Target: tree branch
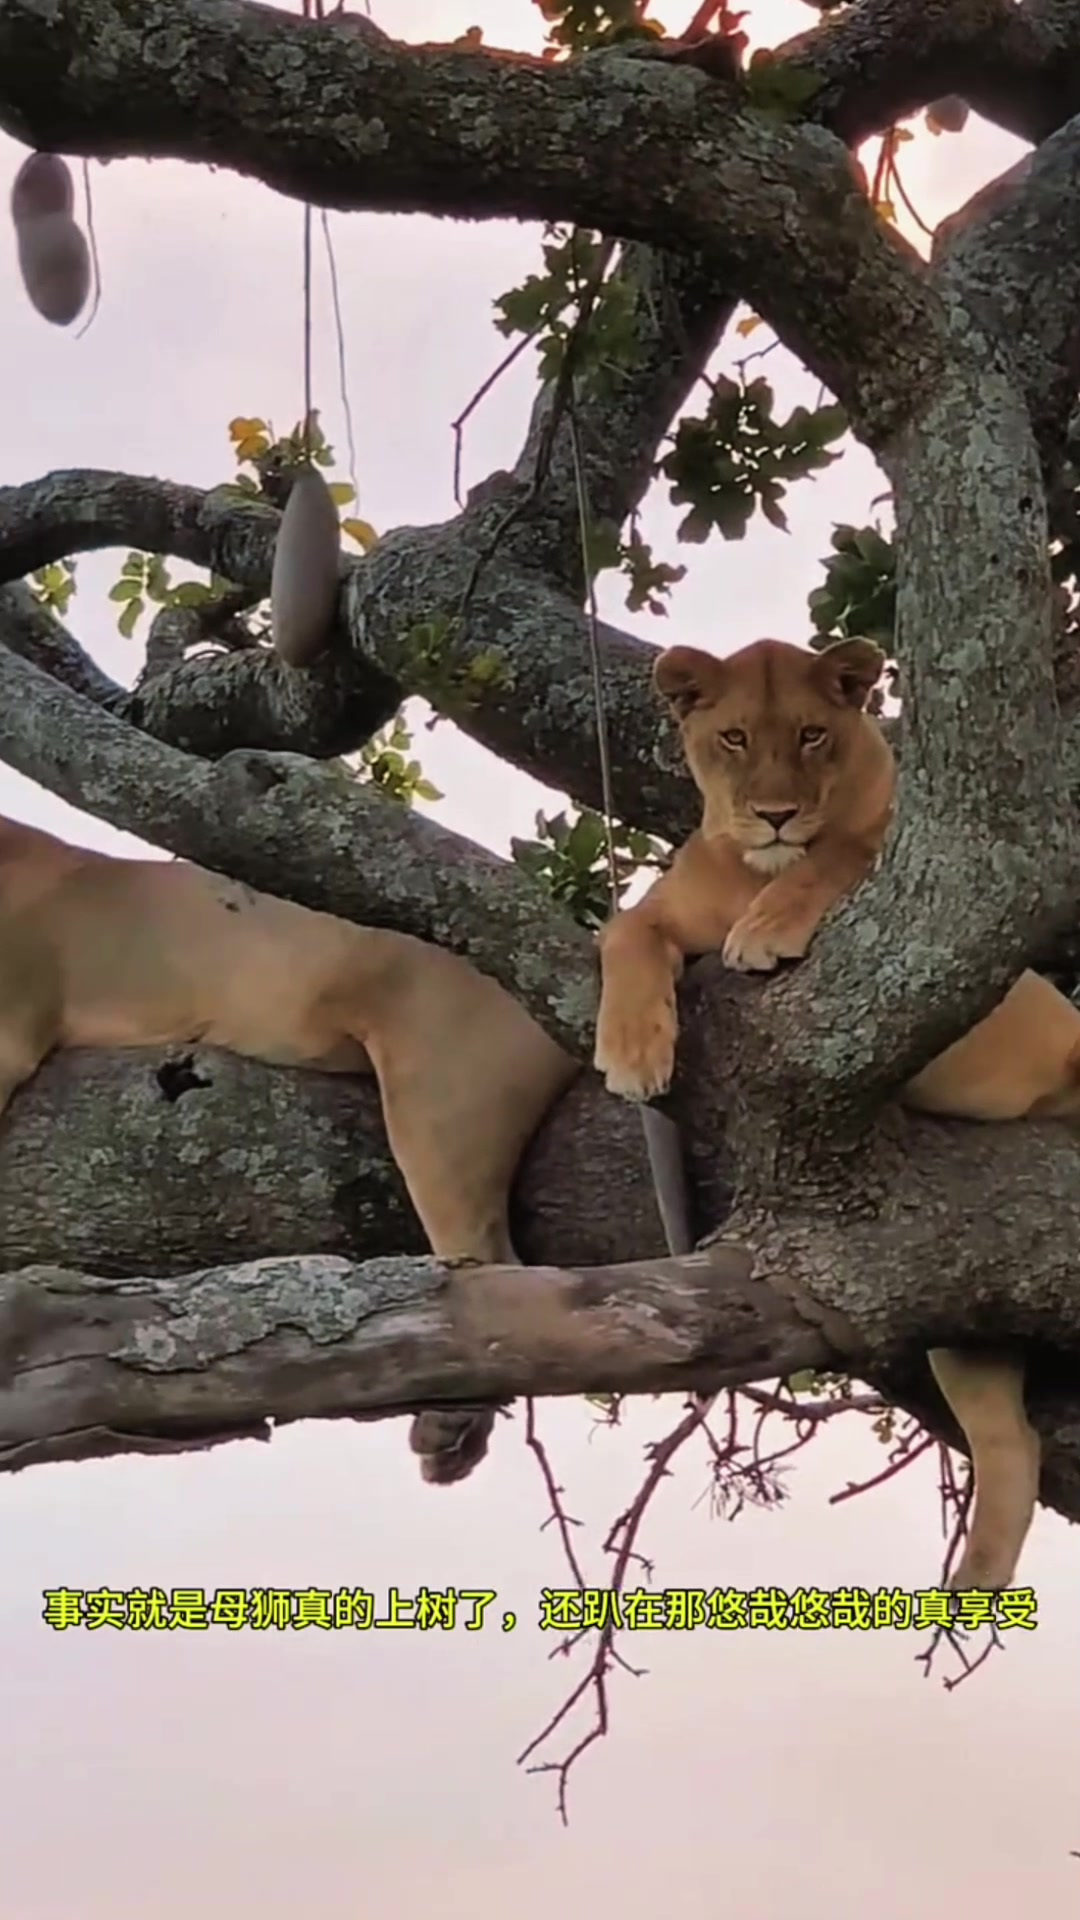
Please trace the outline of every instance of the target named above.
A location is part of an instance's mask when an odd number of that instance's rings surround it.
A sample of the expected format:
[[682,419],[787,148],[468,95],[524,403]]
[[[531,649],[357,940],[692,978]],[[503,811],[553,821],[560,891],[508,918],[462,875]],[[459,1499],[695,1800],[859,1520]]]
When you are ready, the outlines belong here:
[[558,64],[460,49],[401,49],[233,0],[190,0],[180,17],[169,0],[56,0],[46,25],[32,0],[10,0],[0,20],[0,122],[19,137],[70,151],[213,161],[315,205],[526,219],[559,219],[698,255],[740,290],[846,406],[871,445],[896,430],[937,359],[939,329],[913,253],[874,216],[841,144],[819,127],[779,125],[747,105],[743,87],[713,82],[691,68],[606,50],[602,58]]
[[[1068,421],[1080,380],[1080,110],[1076,116],[993,186],[993,197],[980,206],[988,189],[973,197],[979,218],[955,218],[933,251],[937,280],[953,287],[1011,345],[1017,377],[1022,387],[1047,480],[1053,479],[1064,452]],[[1080,43],[1080,9],[1077,5],[1077,36]]]
[[837,1357],[817,1327],[805,1322],[789,1302],[752,1281],[748,1257],[735,1248],[700,1255],[573,1271],[488,1267],[456,1275],[432,1259],[391,1258],[360,1264],[327,1256],[297,1256],[161,1279],[142,1276],[113,1280],[40,1265],[0,1276],[0,1469],[134,1450],[142,1436],[179,1450],[300,1418],[402,1412],[441,1399],[500,1399],[539,1390],[546,1394],[676,1390],[703,1374],[718,1386],[735,1379],[764,1377],[780,1361],[785,1371],[834,1363]]
[[[203,1049],[168,1065],[152,1051],[55,1057],[16,1098],[0,1137],[0,1263],[29,1270],[0,1279],[0,1446],[31,1448],[0,1464],[207,1443],[281,1419],[399,1411],[411,1405],[523,1393],[703,1391],[819,1365],[868,1379],[952,1437],[920,1356],[928,1340],[1032,1341],[1030,1404],[1048,1444],[1044,1497],[1080,1517],[1075,1354],[1080,1353],[1080,1300],[1073,1282],[1080,1223],[1079,1144],[1062,1126],[953,1126],[924,1116],[891,1115],[830,1205],[732,1215],[705,1263],[663,1261],[650,1206],[637,1118],[585,1074],[555,1107],[526,1156],[516,1194],[515,1225],[532,1268],[444,1274],[437,1262],[391,1254],[421,1242],[388,1154],[372,1087],[312,1073],[273,1071]],[[716,1178],[705,1144],[721,1141],[727,1082],[744,1070],[739,1013],[756,989],[729,976],[697,1023],[688,1098],[706,1181]],[[208,1218],[204,1182],[211,1163],[234,1170]],[[114,1116],[107,1139],[100,1132],[102,1105]]]
[[1037,143],[1080,109],[1080,16],[1074,0],[1024,0],[1018,7],[1009,0],[866,0],[785,43],[778,55],[797,61],[822,78],[822,86],[807,108],[853,146],[946,93],[960,93],[982,116],[1022,138]]
[[895,828],[877,873],[822,931],[807,965],[763,1007],[768,1065],[755,1079],[753,1116],[779,1101],[792,1123],[810,1108],[823,1137],[832,1125],[854,1139],[874,1104],[974,1024],[1075,915],[1079,838],[1070,792],[1076,748],[1057,711],[1052,673],[1051,596],[1044,494],[1031,417],[1043,422],[1052,462],[1053,407],[1076,382],[1080,237],[1080,123],[1050,139],[986,221],[960,226],[935,275],[952,341],[948,370],[928,391],[909,428],[881,457],[895,486],[898,554],[898,642],[904,699],[903,773]]
[[[324,1253],[359,1260],[427,1252],[427,1243],[388,1145],[374,1078],[276,1070],[201,1045],[104,1053],[88,1050],[55,1053],[15,1097],[0,1129],[0,1270],[44,1262],[121,1275],[153,1270],[167,1274],[234,1261]],[[574,1082],[540,1127],[519,1173],[513,1199],[513,1239],[523,1256],[548,1264],[600,1264],[665,1253],[637,1113],[605,1095],[597,1076],[585,1072]],[[700,1232],[718,1218],[718,1202],[706,1194]],[[210,1184],[216,1204],[205,1205]]]
[[296,755],[230,754],[211,766],[150,739],[93,706],[10,653],[0,652],[0,758],[72,804],[170,851],[261,889],[374,926],[391,926],[459,952],[507,986],[553,1036],[581,1058],[590,1053],[597,987],[593,941],[583,930],[551,908],[546,895],[515,866],[401,806],[370,786],[361,786]]
[[[295,673],[262,648],[243,655],[211,654],[192,659],[130,693],[99,676],[99,694],[82,674],[74,678],[71,664],[82,650],[67,639],[68,662],[51,650],[48,671],[147,732],[185,750],[213,756],[243,746],[329,757],[352,749],[384,725],[402,703],[402,690],[360,651],[345,644],[340,630],[328,654],[311,672]],[[0,489],[0,581],[15,582],[38,567],[85,552],[126,546],[179,558],[262,593],[268,593],[279,514],[261,502],[241,502],[223,489],[203,490],[160,480],[95,469],[53,472],[27,484]],[[44,666],[42,616],[30,627],[25,603],[0,586],[0,613],[9,647]]]
[[[500,758],[587,805],[599,808],[602,797],[587,631],[580,604],[546,582],[538,567],[549,554],[544,503],[515,530],[514,561],[496,538],[511,503],[524,495],[499,475],[450,523],[388,533],[367,557],[343,563],[338,642],[313,671],[293,673],[264,650],[191,659],[128,693],[102,678],[101,696],[110,711],[160,741],[210,758],[248,746],[325,757],[353,750],[408,693],[418,694]],[[126,544],[178,557],[268,593],[278,515],[270,508],[157,480],[87,469],[62,473],[0,491],[0,578],[15,582],[24,571],[79,552]],[[670,835],[689,831],[696,817],[690,782],[658,745],[661,718],[648,681],[654,650],[633,636],[603,625],[599,635],[612,729],[612,772],[616,811],[629,822]],[[23,598],[0,586],[0,635],[14,651],[41,664],[42,614],[28,629]],[[464,623],[433,650],[425,627],[456,615],[479,560],[483,560]],[[480,658],[495,660],[494,677],[472,676]],[[72,668],[56,676],[71,684]]]
[[[42,605],[25,581],[13,580],[11,584],[0,586],[0,643],[74,692],[108,711],[114,711],[125,697],[125,689],[101,669],[58,618]],[[0,525],[4,515],[0,496]],[[3,547],[3,537],[0,533],[0,554]]]

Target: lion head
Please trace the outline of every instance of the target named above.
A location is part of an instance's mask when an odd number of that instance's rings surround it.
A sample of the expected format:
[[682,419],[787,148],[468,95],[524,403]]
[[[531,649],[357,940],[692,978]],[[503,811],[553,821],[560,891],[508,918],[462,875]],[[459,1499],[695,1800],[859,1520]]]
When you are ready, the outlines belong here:
[[863,832],[887,816],[894,778],[892,755],[877,725],[864,709],[885,665],[885,654],[871,641],[854,637],[816,652],[764,638],[723,659],[683,645],[662,652],[654,666],[654,684],[678,718],[687,763],[704,800],[702,832],[706,839],[727,836],[739,846],[746,865],[771,876],[799,859],[826,825]]

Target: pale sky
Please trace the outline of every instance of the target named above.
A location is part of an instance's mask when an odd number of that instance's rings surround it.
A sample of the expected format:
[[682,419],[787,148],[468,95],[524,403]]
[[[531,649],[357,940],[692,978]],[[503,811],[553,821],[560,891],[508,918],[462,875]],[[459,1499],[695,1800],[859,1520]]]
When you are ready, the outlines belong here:
[[[610,1908],[633,1920],[680,1902],[762,1920],[907,1920],[911,1913],[1072,1916],[1080,1889],[1080,1723],[1076,1666],[1077,1540],[1056,1516],[1039,1516],[1022,1569],[1039,1594],[1039,1622],[953,1694],[914,1664],[922,1635],[871,1633],[626,1636],[625,1654],[650,1673],[611,1681],[612,1732],[574,1770],[569,1831],[556,1822],[552,1781],[526,1777],[514,1757],[554,1713],[579,1673],[535,1626],[540,1588],[569,1582],[519,1415],[469,1483],[446,1491],[421,1485],[400,1423],[308,1425],[202,1456],[44,1467],[0,1480],[0,1701],[6,1749],[0,1912],[14,1920],[183,1920],[195,1909],[246,1920],[514,1913],[521,1920]],[[299,208],[222,172],[132,161],[91,170],[104,284],[101,310],[83,340],[44,325],[21,294],[9,227],[4,322],[8,368],[0,485],[83,464],[209,485],[229,474],[228,419],[257,413],[288,429],[301,413]],[[333,217],[358,447],[360,512],[381,530],[452,513],[453,419],[505,350],[490,303],[537,265],[536,229],[358,215]],[[642,1543],[660,1587],[934,1586],[941,1552],[933,1455],[877,1493],[830,1508],[829,1494],[885,1464],[868,1432],[830,1431],[795,1462],[783,1511],[710,1518],[705,1448],[689,1448],[652,1509]],[[366,1586],[488,1587],[519,1616],[517,1630],[427,1634],[53,1633],[39,1619],[44,1586]],[[644,518],[658,557],[691,562],[666,622],[625,613],[619,587],[604,586],[602,613],[657,644],[679,639],[723,653],[762,634],[806,638],[806,599],[835,520],[863,521],[882,482],[867,455],[850,448],[835,470],[789,495],[790,536],[757,525],[742,544],[677,550],[674,511],[655,500]],[[592,1580],[606,1579],[600,1542],[641,1481],[644,1446],[675,1422],[677,1402],[637,1405],[618,1432],[598,1431],[581,1403],[547,1404],[541,1419]],[[437,817],[502,852],[548,795],[442,725],[418,740],[427,771],[448,794]],[[974,120],[960,139],[922,135],[903,152],[907,191],[931,222],[1013,161],[1019,144]],[[491,43],[538,48],[541,24],[529,0],[381,0],[379,23],[410,40],[445,40],[478,23]],[[533,389],[526,355],[471,420],[465,452],[466,485],[516,457]],[[146,635],[122,641],[105,597],[121,555],[83,558],[71,625],[105,669],[130,682]],[[0,769],[0,804],[9,813],[111,851],[139,846]],[[327,285],[318,245],[316,396],[344,472],[347,457]],[[812,21],[796,0],[755,0],[754,37],[772,43]],[[765,363],[784,407],[814,387],[776,353]],[[0,193],[6,198],[23,150],[0,137]],[[587,1709],[541,1757],[557,1759],[590,1725]]]

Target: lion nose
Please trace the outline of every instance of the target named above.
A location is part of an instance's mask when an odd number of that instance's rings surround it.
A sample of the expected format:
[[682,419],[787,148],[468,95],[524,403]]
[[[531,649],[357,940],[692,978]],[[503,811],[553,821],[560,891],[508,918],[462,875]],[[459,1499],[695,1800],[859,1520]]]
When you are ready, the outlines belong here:
[[797,807],[789,807],[774,810],[755,808],[756,815],[769,824],[778,833],[797,813]]

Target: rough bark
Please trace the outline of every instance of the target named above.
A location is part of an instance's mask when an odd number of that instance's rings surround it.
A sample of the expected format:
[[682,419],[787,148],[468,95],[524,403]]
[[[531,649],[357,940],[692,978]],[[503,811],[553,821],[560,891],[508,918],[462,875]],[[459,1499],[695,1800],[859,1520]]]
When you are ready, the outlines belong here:
[[327,907],[363,924],[391,927],[457,950],[512,988],[569,1051],[586,1052],[597,998],[593,940],[572,921],[553,913],[544,893],[516,867],[381,794],[296,755],[230,754],[210,764],[152,740],[60,685],[25,660],[0,650],[0,758],[63,798],[178,855],[314,908]]
[[[470,595],[468,618],[433,654],[418,628],[454,616],[477,566],[527,487],[506,477],[447,526],[391,532],[366,559],[345,561],[340,605],[341,641],[312,671],[291,672],[262,649],[190,659],[127,693],[102,676],[89,683],[75,641],[46,641],[40,610],[30,619],[27,594],[0,586],[0,632],[6,644],[156,739],[209,758],[249,746],[325,758],[356,749],[407,692],[418,696],[508,763],[594,808],[603,803],[587,632],[579,601],[546,580],[529,548],[527,516],[483,567]],[[79,469],[0,491],[0,581],[74,553],[121,545],[167,553],[267,593],[278,517],[272,509],[141,477]],[[613,794],[618,815],[650,830],[684,835],[693,824],[693,802],[685,776],[657,741],[658,709],[647,684],[652,652],[645,642],[603,625],[600,632],[606,702],[611,716]],[[495,680],[471,680],[470,669],[481,655],[496,662]],[[544,553],[555,544],[541,514],[537,539]]]
[[[1074,1280],[1080,1221],[1079,1142],[1062,1127],[966,1127],[894,1113],[838,1193],[732,1217],[699,1263],[665,1261],[635,1116],[584,1075],[548,1118],[522,1165],[514,1221],[529,1268],[446,1273],[430,1259],[387,1149],[372,1088],[326,1076],[268,1070],[202,1049],[184,1057],[81,1054],[53,1060],[17,1097],[17,1123],[0,1133],[0,1469],[53,1460],[204,1446],[298,1417],[390,1414],[436,1399],[608,1391],[710,1390],[815,1366],[850,1371],[885,1388],[945,1437],[955,1438],[929,1387],[921,1352],[927,1338],[1022,1336],[1033,1345],[1030,1403],[1047,1445],[1043,1497],[1069,1518],[1080,1518],[1079,1426],[1080,1298]],[[688,1095],[696,1138],[724,1136],[724,1076],[699,1063]],[[724,1206],[716,1164],[699,1167],[698,1219],[715,1219]],[[712,1022],[705,1042],[731,1056],[729,1022]],[[756,989],[728,981],[728,1012]],[[217,1194],[212,1222],[204,1204],[210,1178]]]
[[166,1279],[107,1280],[39,1265],[0,1278],[0,1469],[118,1452],[202,1446],[298,1418],[400,1412],[440,1397],[498,1399],[534,1390],[539,1376],[546,1393],[662,1391],[773,1375],[780,1357],[786,1370],[834,1363],[839,1356],[817,1326],[753,1279],[745,1252],[719,1248],[679,1259],[575,1270],[533,1267],[524,1286],[520,1269],[495,1267],[454,1274],[430,1258],[373,1260],[363,1265],[329,1256],[280,1258]]

